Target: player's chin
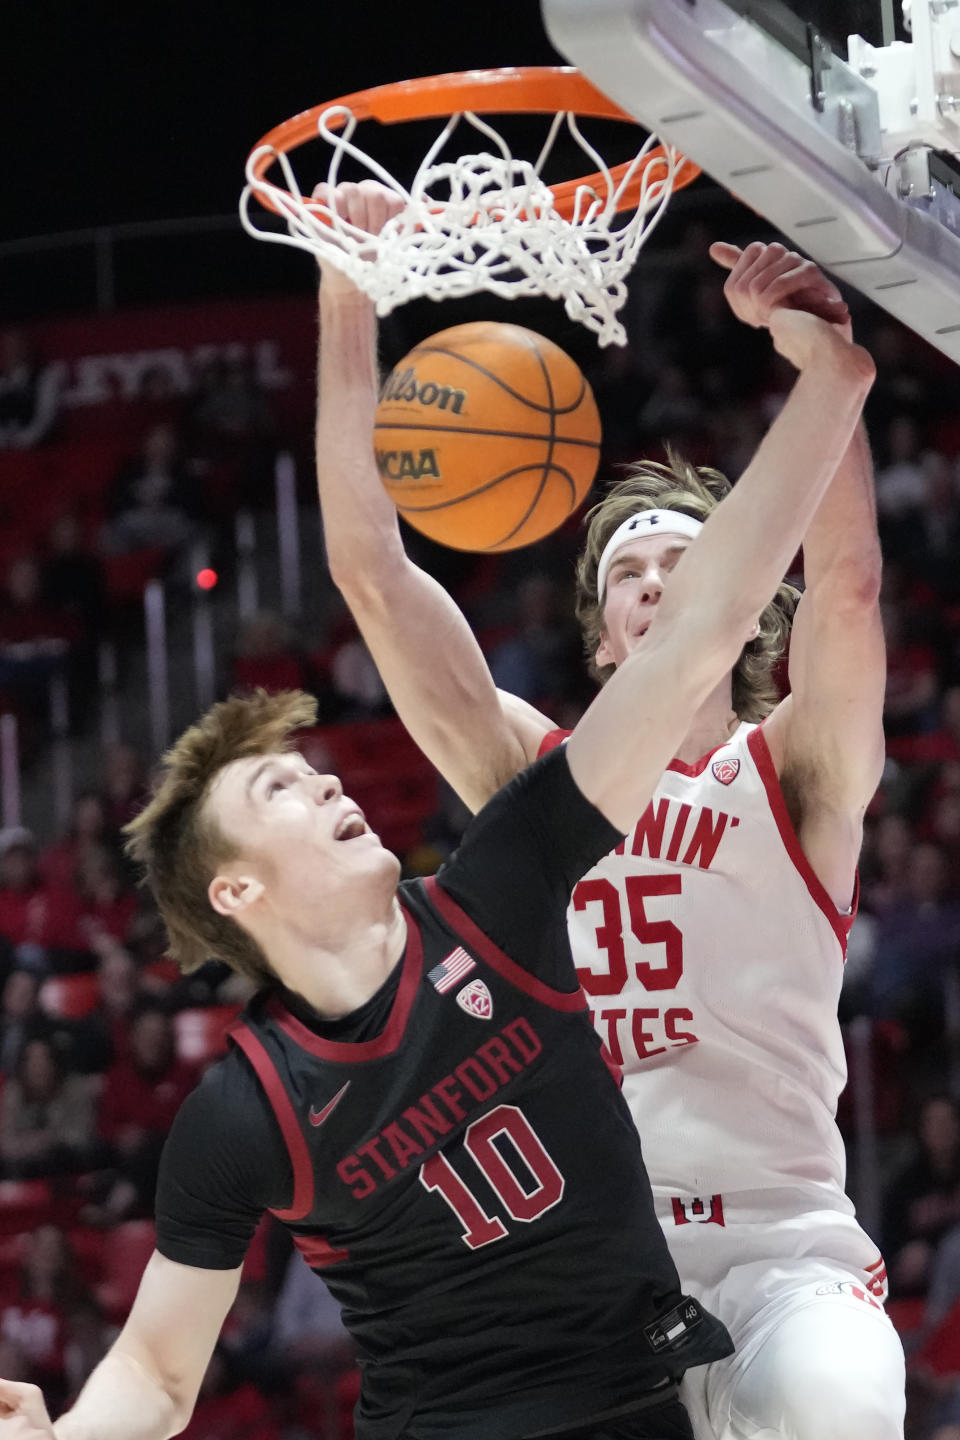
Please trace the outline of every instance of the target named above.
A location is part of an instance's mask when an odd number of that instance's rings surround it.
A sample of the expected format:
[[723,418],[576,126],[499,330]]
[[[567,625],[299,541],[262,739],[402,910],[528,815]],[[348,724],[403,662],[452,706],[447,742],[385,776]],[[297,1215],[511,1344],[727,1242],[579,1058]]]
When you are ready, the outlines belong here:
[[369,831],[350,844],[355,845],[355,853],[360,863],[378,867],[383,865],[395,867],[399,870],[400,863],[393,851],[387,848],[376,833]]

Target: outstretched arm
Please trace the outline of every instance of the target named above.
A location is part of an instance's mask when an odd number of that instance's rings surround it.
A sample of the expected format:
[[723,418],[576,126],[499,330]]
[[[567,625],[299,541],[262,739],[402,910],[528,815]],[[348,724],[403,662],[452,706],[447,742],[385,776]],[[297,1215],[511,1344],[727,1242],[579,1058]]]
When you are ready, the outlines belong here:
[[882,722],[886,663],[879,604],[881,556],[876,527],[873,474],[867,437],[860,427],[803,541],[805,588],[794,622],[789,664],[790,694],[768,722],[769,742],[779,772],[798,796],[799,810],[795,819],[800,843],[816,874],[841,911],[850,906],[861,844],[863,816],[880,779],[886,754]]
[[147,1266],[127,1323],[111,1349],[90,1376],[73,1407],[52,1426],[37,1386],[0,1380],[0,1440],[9,1434],[12,1440],[167,1440],[180,1433],[189,1421],[201,1383],[222,1326],[239,1288],[241,1269],[222,1271],[182,1266],[154,1252]]
[[[485,659],[463,615],[446,591],[406,557],[394,508],[375,469],[372,440],[377,395],[376,324],[372,303],[332,266],[325,266],[320,289],[320,341],[317,434],[317,474],[330,573],[353,613],[400,718],[423,751],[473,810],[535,756],[539,739],[551,726],[544,718],[540,732],[529,714],[521,725],[512,709],[502,708]],[[365,184],[339,187],[339,208],[364,230],[378,231],[387,218],[388,197],[381,187]]]
[[[861,842],[863,815],[880,779],[884,762],[882,717],[885,680],[885,653],[879,606],[882,561],[876,522],[875,489],[867,436],[859,425],[803,539],[805,591],[795,616],[789,659],[790,693],[767,722],[764,729],[777,769],[800,807],[794,817],[800,843],[816,874],[840,910],[850,906]],[[724,288],[733,311],[744,322],[759,326],[768,324],[773,305],[787,301],[802,308],[832,309],[839,316],[842,301],[835,286],[810,262],[780,247],[753,246],[742,252],[731,246],[715,246],[711,252],[718,262],[732,267]]]
[[777,349],[801,371],[788,399],[741,479],[708,520],[675,569],[644,642],[617,670],[581,721],[568,743],[569,764],[579,787],[619,829],[626,831],[642,810],[695,711],[734,664],[752,628],[775,591],[849,445],[875,372],[868,354],[852,344],[840,328],[807,312],[780,308],[771,317],[770,330]]

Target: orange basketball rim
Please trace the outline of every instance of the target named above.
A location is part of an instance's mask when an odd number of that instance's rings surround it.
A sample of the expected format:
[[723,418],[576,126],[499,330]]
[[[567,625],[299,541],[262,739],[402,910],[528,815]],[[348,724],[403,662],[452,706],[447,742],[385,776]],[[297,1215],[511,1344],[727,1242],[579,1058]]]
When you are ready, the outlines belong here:
[[[317,105],[272,128],[253,148],[248,163],[255,179],[262,180],[279,153],[285,155],[318,135],[320,118],[328,111],[342,109],[343,113],[325,122],[332,131],[343,127],[352,116],[356,120],[374,120],[382,124],[448,117],[463,112],[486,114],[564,112],[586,117],[616,120],[636,126],[636,120],[597,89],[575,67],[553,66],[545,67],[510,67],[443,74],[373,87]],[[550,186],[557,212],[569,220],[573,216],[578,191],[605,187],[611,179],[616,187],[630,168],[632,161],[610,168],[608,175],[598,172]],[[637,205],[648,168],[666,163],[664,147],[656,146],[643,159],[617,199],[617,210],[628,210]],[[674,172],[673,189],[685,187],[700,175],[700,167],[680,156]],[[267,192],[257,190],[256,197],[263,207],[282,213]]]

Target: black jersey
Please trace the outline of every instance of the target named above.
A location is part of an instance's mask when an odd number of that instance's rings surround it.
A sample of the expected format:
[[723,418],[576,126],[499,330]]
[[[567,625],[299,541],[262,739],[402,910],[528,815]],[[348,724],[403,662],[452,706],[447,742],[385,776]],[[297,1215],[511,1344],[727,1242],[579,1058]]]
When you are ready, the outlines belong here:
[[[401,885],[408,940],[378,1033],[365,1040],[331,1038],[331,1028],[306,1023],[301,1008],[276,991],[256,997],[231,1034],[239,1050],[224,1064],[250,1064],[275,1115],[290,1158],[286,1204],[274,1207],[305,1259],[327,1282],[359,1347],[364,1378],[356,1425],[359,1440],[511,1440],[642,1400],[654,1384],[731,1350],[724,1328],[683,1296],[656,1217],[635,1129],[578,990],[562,924],[568,884],[556,885],[559,925],[549,937],[559,956],[521,932],[511,944],[505,919],[479,925],[466,906],[486,922],[497,896],[482,895],[492,841],[516,842],[515,830],[496,811],[512,802],[509,786],[436,879]],[[574,790],[565,759],[548,759],[517,787],[512,801],[521,808],[531,787],[569,787],[564,808],[594,809]],[[597,845],[609,849],[610,834],[593,819]],[[551,864],[546,843],[537,863]]]

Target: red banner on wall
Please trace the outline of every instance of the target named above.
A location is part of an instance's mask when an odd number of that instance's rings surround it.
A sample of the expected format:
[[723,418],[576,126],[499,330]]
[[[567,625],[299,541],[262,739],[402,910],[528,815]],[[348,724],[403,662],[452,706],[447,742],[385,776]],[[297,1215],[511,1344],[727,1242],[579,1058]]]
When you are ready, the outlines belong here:
[[203,367],[215,358],[249,360],[257,380],[286,418],[309,416],[313,403],[316,343],[315,305],[309,297],[282,297],[274,299],[188,304],[40,322],[29,328],[41,360],[58,366],[65,418],[140,398],[145,377],[156,371],[167,377],[176,395],[189,396]]

